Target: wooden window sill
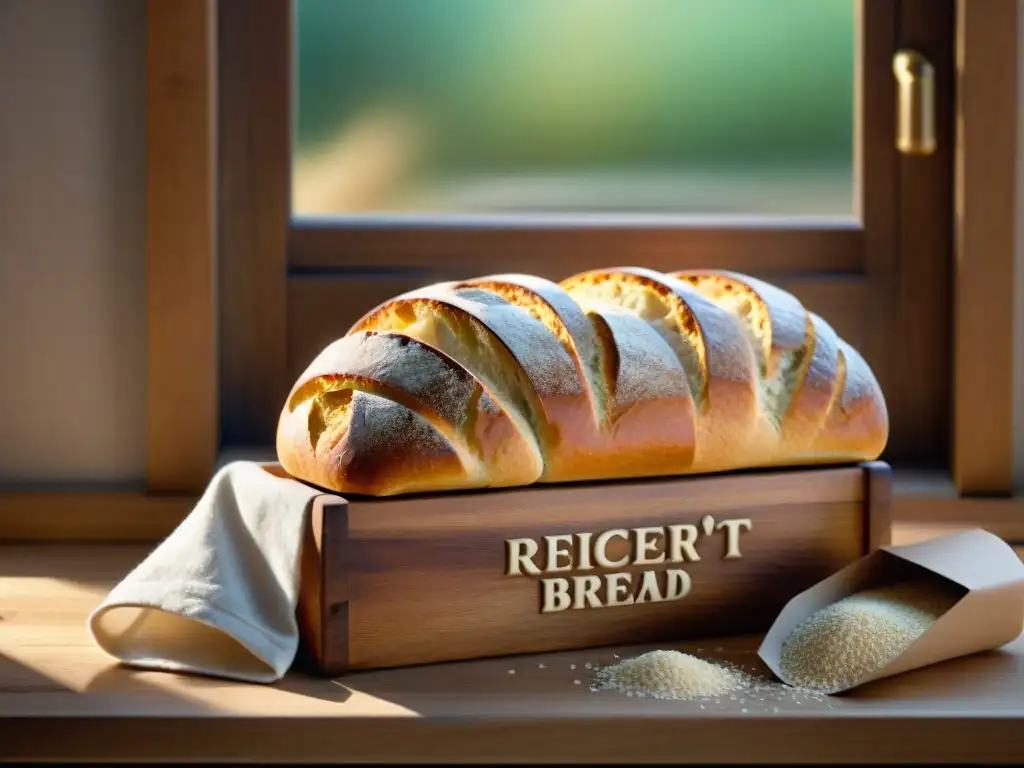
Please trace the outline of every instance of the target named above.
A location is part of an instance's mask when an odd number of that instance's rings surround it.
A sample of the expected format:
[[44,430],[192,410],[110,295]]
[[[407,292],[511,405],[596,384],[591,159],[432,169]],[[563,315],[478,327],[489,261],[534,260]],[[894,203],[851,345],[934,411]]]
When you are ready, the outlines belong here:
[[[243,760],[264,762],[466,760],[552,760],[582,762],[701,761],[826,761],[1013,762],[1024,752],[1024,639],[1002,649],[912,672],[821,703],[789,697],[773,702],[757,696],[701,706],[694,702],[645,701],[588,690],[586,662],[608,663],[611,653],[632,654],[642,649],[602,649],[361,673],[331,681],[291,674],[274,686],[247,685],[198,677],[135,671],[120,667],[94,646],[85,627],[86,616],[111,587],[149,550],[145,545],[20,544],[0,547],[0,733],[0,757],[9,760]],[[679,645],[680,650],[705,647],[724,659],[755,666],[757,638],[746,637]]]
[[[0,489],[0,542],[37,541],[115,541],[156,542],[167,536],[191,510],[196,500],[196,495],[148,493],[138,488]],[[907,470],[896,467],[893,472],[894,484],[892,502],[893,538],[896,543],[910,543],[970,527],[981,527],[1014,544],[1024,544],[1024,496],[1004,497],[959,497],[948,472]],[[263,450],[236,450],[220,454],[215,470],[234,460],[273,461],[273,454]]]

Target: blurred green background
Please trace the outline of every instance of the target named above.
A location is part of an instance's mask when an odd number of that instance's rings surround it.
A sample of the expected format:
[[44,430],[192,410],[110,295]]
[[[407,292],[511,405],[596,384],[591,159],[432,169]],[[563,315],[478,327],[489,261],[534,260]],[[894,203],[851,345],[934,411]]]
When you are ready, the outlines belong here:
[[416,211],[466,213],[483,211],[682,212],[849,214],[852,208],[854,13],[852,0],[297,0],[294,212],[313,215]]

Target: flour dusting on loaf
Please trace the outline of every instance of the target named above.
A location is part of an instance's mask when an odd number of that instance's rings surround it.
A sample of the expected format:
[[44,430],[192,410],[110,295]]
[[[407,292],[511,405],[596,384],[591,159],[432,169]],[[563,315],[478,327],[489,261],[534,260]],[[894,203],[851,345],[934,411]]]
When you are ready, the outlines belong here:
[[607,418],[609,404],[607,382],[600,369],[600,341],[590,316],[558,285],[534,276],[520,275],[497,275],[459,283],[458,287],[475,286],[500,296],[510,303],[528,312],[544,325],[561,343],[576,367],[580,380],[588,388],[594,421],[600,424]]
[[648,476],[682,475],[753,467],[851,462],[878,458],[888,438],[888,414],[878,382],[863,357],[790,293],[753,277],[727,271],[689,270],[666,274],[643,268],[627,267],[583,272],[556,283],[531,275],[504,274],[435,284],[397,296],[370,311],[312,361],[295,383],[280,416],[276,448],[283,467],[294,476],[340,493],[380,495]]
[[684,367],[672,349],[656,331],[639,317],[619,310],[607,309],[600,313],[595,311],[591,316],[595,321],[601,320],[607,327],[615,353],[615,362],[613,375],[614,401],[619,410],[655,398],[688,398],[689,394]]

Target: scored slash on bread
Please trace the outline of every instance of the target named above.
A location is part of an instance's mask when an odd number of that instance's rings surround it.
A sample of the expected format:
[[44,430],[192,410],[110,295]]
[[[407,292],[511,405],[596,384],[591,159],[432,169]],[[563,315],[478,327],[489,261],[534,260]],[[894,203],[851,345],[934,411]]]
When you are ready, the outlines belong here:
[[876,459],[888,436],[888,417],[879,385],[863,358],[791,294],[755,278],[724,271],[686,271],[668,274],[638,267],[584,272],[557,283],[529,275],[508,274],[435,284],[397,296],[368,312],[346,334],[323,350],[297,380],[278,421],[277,452],[283,467],[295,477],[343,493],[378,495],[718,471],[731,469]]
[[567,279],[561,283],[575,300],[596,312],[607,305],[631,312],[649,323],[675,352],[685,369],[695,409],[695,455],[690,471],[709,471],[746,465],[770,449],[771,431],[758,409],[757,394],[758,379],[754,351],[749,339],[735,319],[689,285],[671,276],[642,268],[622,268],[587,272]]

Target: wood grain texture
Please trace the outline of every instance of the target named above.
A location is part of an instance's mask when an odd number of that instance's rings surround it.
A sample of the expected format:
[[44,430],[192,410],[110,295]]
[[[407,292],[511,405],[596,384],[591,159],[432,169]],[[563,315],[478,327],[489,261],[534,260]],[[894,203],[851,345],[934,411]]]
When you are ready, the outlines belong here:
[[924,540],[971,528],[982,528],[1002,538],[1012,544],[1024,544],[1024,498],[945,497],[928,494],[922,495],[896,494],[892,506],[894,538],[901,543]]
[[218,425],[215,297],[214,140],[214,4],[212,0],[149,0],[147,7],[147,244],[148,397],[147,482],[151,491],[190,492],[201,490],[209,479],[218,448]]
[[893,526],[892,513],[892,470],[885,462],[873,461],[864,464],[866,486],[865,491],[866,510],[865,539],[864,552],[870,552],[892,543]]
[[953,473],[958,490],[965,494],[1010,494],[1013,489],[1012,349],[1018,98],[1018,5],[1016,0],[957,0],[957,72],[958,82],[955,211],[956,279],[954,353],[954,386],[955,391]]
[[[151,494],[138,490],[28,490],[0,489],[0,542],[91,542],[122,541],[156,543],[171,533],[194,507],[197,497],[189,494]],[[982,527],[1009,542],[1024,544],[1024,497],[959,497],[950,477],[940,472],[929,473],[922,478],[907,477],[908,472],[895,471],[890,513],[893,543],[906,543],[971,527]],[[259,461],[273,461],[272,453],[255,457]]]
[[[320,602],[302,613],[323,623],[306,623],[309,648],[318,649],[321,669],[330,675],[355,670],[715,634],[763,631],[790,597],[867,553],[866,544],[889,534],[864,533],[869,523],[886,521],[884,511],[871,518],[865,494],[869,487],[864,467],[831,468],[551,487],[371,500],[334,500],[313,517],[314,538],[324,542],[314,568],[303,573],[302,602]],[[534,563],[545,568],[544,536],[590,533],[595,538],[605,530],[701,523],[706,514],[717,520],[748,519],[753,527],[739,536],[741,558],[728,560],[722,533],[699,536],[694,545],[699,561],[636,565],[636,539],[615,538],[606,550],[610,560],[631,559],[627,565],[586,569],[576,540],[572,569],[535,575],[505,575],[508,540],[528,538],[541,545]],[[664,591],[665,569],[682,569],[691,581],[690,591],[679,600],[610,607],[607,585],[597,593],[604,605],[542,614],[542,578],[631,573],[630,596],[639,593],[643,571],[657,571]],[[875,466],[870,485],[876,504],[887,503],[888,474]],[[663,536],[652,555],[667,551]]]
[[[888,0],[858,0],[855,4],[854,147],[855,210],[864,230],[863,272],[869,285],[871,300],[869,311],[873,321],[858,350],[869,361],[885,395],[890,414],[900,414],[904,405],[897,397],[900,391],[892,371],[892,360],[900,347],[892,341],[894,332],[893,315],[896,310],[895,277],[898,273],[899,201],[898,157],[895,148],[896,112],[892,59],[897,46],[897,17],[899,5]],[[912,455],[921,449],[920,443],[894,425],[886,450],[886,458],[891,461]]]
[[[93,645],[86,628],[86,616],[113,585],[149,552],[149,546],[0,546],[0,759],[11,761],[240,761],[264,763],[349,762],[547,762],[639,764],[648,762],[767,763],[899,761],[938,764],[1018,763],[1024,748],[1024,638],[1002,649],[917,670],[823,701],[792,695],[723,698],[719,701],[653,701],[588,690],[593,674],[585,664],[605,664],[653,649],[647,644],[354,673],[341,680],[320,680],[292,672],[277,684],[263,686],[192,676],[134,670],[117,664]],[[652,647],[680,650],[765,672],[755,655],[760,636],[665,642]]]
[[194,507],[197,497],[190,494],[152,494],[139,490],[59,490],[31,491],[0,491],[0,541],[122,541],[150,543],[160,541],[172,532]]
[[306,641],[303,645],[303,669],[315,673],[318,667],[344,669],[349,666],[349,639],[350,573],[351,559],[348,548],[348,506],[346,500],[337,496],[324,494],[314,499],[303,551],[300,579],[303,592],[298,608],[301,635]]
[[287,394],[288,384],[285,380],[287,294],[286,283],[286,245],[290,208],[291,155],[290,150],[291,14],[288,0],[222,0],[219,5],[219,112],[218,143],[219,286],[220,406],[223,442],[227,445],[273,444],[277,412]]
[[[12,543],[77,542],[135,542],[154,544],[166,538],[195,506],[199,497],[188,494],[148,494],[139,489],[5,489],[0,490],[0,541]],[[904,472],[893,472],[895,483],[891,504],[893,543],[900,544],[911,538],[915,541],[974,526],[984,528],[1007,542],[1024,544],[1024,497],[1005,498],[959,497],[951,480],[941,472],[933,473],[921,480],[907,480]],[[274,461],[271,453],[245,459]]]
[[369,226],[335,224],[317,225],[297,221],[289,234],[289,265],[301,268],[423,268],[461,271],[470,270],[475,274],[515,271],[549,277],[592,269],[633,264],[664,271],[701,267],[757,271],[859,272],[862,265],[863,241],[859,225],[853,220],[833,223],[795,220],[760,222],[756,218],[734,222],[620,226],[582,221],[569,224],[545,226],[502,219],[490,225],[446,225],[443,220],[431,224],[413,225],[396,222]]
[[935,103],[936,151],[930,156],[898,155],[899,196],[896,202],[899,218],[898,267],[893,274],[893,315],[889,328],[892,372],[885,391],[900,415],[893,454],[910,449],[916,462],[947,466],[950,458],[952,432],[948,415],[951,411],[952,353],[948,341],[952,336],[953,224],[953,181],[955,90],[955,0],[900,0],[899,46],[921,52],[935,69]]

